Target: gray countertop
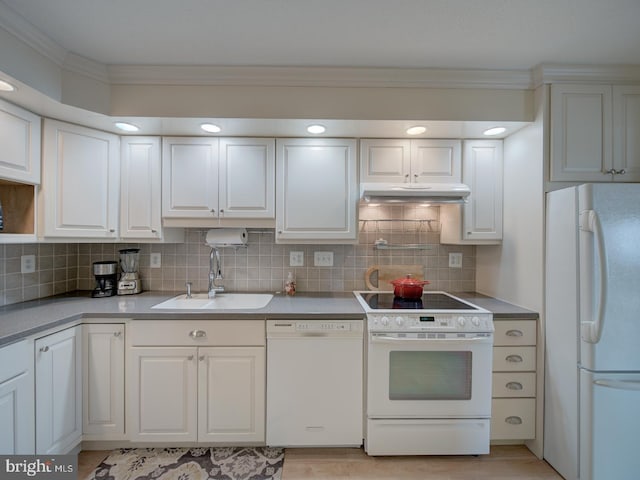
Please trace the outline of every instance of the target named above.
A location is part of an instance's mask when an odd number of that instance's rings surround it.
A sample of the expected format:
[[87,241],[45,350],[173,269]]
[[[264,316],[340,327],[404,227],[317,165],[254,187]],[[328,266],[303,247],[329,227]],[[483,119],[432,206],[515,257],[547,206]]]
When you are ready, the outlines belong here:
[[[306,319],[311,318],[326,319],[330,318],[353,319],[364,318],[364,311],[352,293],[298,293],[293,297],[277,294],[265,308],[246,310],[220,310],[203,312],[202,310],[168,310],[152,309],[153,306],[178,294],[174,292],[147,292],[137,295],[93,299],[88,292],[76,292],[65,295],[0,307],[0,345],[11,343],[25,337],[83,318],[164,319],[168,320],[191,319],[237,319],[262,317],[267,318],[294,318]],[[505,317],[514,318],[537,318],[537,313],[486,296],[474,293],[456,293],[454,294],[494,313],[495,318]]]

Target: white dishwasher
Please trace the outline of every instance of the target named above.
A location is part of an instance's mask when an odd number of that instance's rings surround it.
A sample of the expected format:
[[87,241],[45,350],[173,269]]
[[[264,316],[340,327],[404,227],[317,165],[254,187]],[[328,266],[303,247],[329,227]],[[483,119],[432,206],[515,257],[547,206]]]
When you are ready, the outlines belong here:
[[267,320],[267,422],[266,443],[270,446],[361,446],[363,437],[363,320]]

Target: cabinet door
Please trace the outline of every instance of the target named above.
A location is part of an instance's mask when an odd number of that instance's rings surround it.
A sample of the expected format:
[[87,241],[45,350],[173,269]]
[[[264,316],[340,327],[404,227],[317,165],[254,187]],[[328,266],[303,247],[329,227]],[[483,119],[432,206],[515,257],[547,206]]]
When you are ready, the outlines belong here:
[[36,429],[36,454],[66,454],[81,441],[82,429],[82,410],[81,335],[80,326],[76,326],[36,340],[35,347]]
[[40,117],[23,109],[4,101],[0,100],[0,146],[0,178],[8,179],[31,184],[39,184],[41,177],[40,149],[41,133],[41,121]]
[[276,213],[276,241],[283,243],[289,241],[314,243],[354,243],[357,238],[356,210],[358,199],[358,190],[355,153],[356,141],[348,139],[278,139],[276,167],[277,176]]
[[156,137],[123,137],[121,141],[121,193],[120,234],[121,238],[145,238],[158,239],[161,235],[161,162],[160,139]]
[[86,438],[105,440],[124,438],[124,394],[124,324],[84,324],[83,330],[83,432]]
[[35,454],[35,420],[33,378],[33,342],[22,341],[0,349],[0,455],[29,454]]
[[220,142],[220,160],[219,199],[220,216],[226,218],[275,218],[275,140],[267,138],[222,138]]
[[469,186],[471,190],[468,202],[462,206],[463,225],[462,236],[465,240],[502,240],[503,212],[503,142],[499,140],[471,140],[464,143],[463,182]]
[[614,140],[613,144],[614,168],[617,172],[623,170],[625,174],[618,174],[613,178],[617,181],[640,182],[640,86],[620,86],[613,88],[613,124]]
[[150,442],[161,441],[197,441],[197,348],[160,347],[130,348],[130,362],[128,386],[128,415],[127,428],[130,440]]
[[265,442],[265,347],[201,347],[199,351],[198,428],[198,442],[224,442],[228,443],[245,442]]
[[411,144],[410,140],[397,139],[364,139],[360,141],[360,164],[361,172],[360,181],[364,183],[369,182],[380,182],[403,183],[409,181],[411,153]]
[[561,85],[551,85],[550,127],[551,131],[551,181],[606,181],[612,177],[607,173],[612,167],[612,88],[606,85]]
[[162,170],[162,216],[169,218],[216,218],[218,214],[218,139],[181,137],[176,138],[168,137],[163,139]]
[[115,135],[78,126],[46,119],[44,123],[43,176],[41,195],[43,202],[44,227],[43,234],[48,237],[66,237],[115,239],[118,235],[119,165],[119,138]]
[[426,139],[422,140],[411,140],[411,168],[410,175],[412,183],[460,183],[461,179],[461,144],[460,140],[437,140]]

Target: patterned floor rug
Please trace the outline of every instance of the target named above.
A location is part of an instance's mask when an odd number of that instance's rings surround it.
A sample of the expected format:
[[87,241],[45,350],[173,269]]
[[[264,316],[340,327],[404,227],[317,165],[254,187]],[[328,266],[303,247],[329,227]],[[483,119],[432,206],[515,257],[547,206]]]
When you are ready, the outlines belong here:
[[256,448],[226,447],[224,448],[172,448],[124,449],[114,450],[95,470],[86,480],[280,480],[284,461],[284,449],[261,447]]

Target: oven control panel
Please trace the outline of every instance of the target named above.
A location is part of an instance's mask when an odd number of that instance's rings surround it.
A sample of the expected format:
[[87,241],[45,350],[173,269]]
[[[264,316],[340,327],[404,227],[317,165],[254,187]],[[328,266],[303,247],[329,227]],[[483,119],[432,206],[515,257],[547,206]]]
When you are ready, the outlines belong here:
[[492,317],[492,313],[476,312],[474,313],[455,313],[449,314],[417,313],[413,314],[371,313],[367,314],[369,331],[382,331],[409,332],[413,331],[436,332],[494,332]]

